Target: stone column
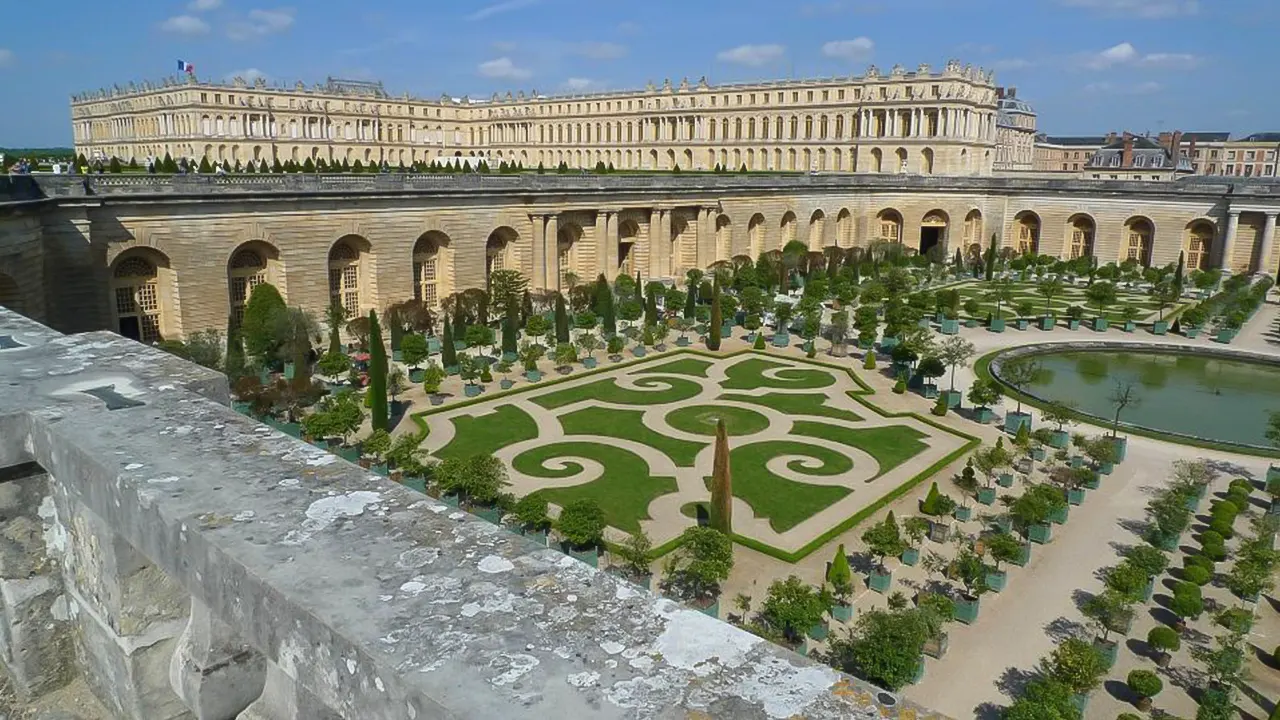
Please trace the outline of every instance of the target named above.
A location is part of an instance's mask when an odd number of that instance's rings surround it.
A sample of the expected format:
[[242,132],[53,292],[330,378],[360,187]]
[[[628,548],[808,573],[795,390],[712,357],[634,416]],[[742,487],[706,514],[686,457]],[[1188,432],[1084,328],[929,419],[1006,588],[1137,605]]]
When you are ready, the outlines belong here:
[[530,278],[531,290],[545,289],[545,267],[546,263],[544,242],[545,238],[546,215],[530,215],[533,231],[531,250],[531,271]]
[[669,210],[660,208],[652,210],[650,224],[650,241],[649,266],[645,279],[654,278],[666,274],[661,268],[669,267],[670,239],[670,223],[671,219]]
[[1276,269],[1272,263],[1271,258],[1277,222],[1277,214],[1272,212],[1266,212],[1257,271],[1269,274],[1275,274]]
[[1232,261],[1236,239],[1237,238],[1240,215],[1240,210],[1228,210],[1228,221],[1223,240],[1220,265],[1222,269],[1230,272],[1232,268]]
[[266,660],[250,647],[232,627],[212,615],[207,606],[193,597],[189,622],[170,661],[170,682],[174,690],[185,702],[197,720],[218,720],[235,717],[262,695],[266,670]]
[[717,254],[715,230],[716,207],[706,207],[699,209],[697,233],[697,253],[695,265],[698,269],[705,270],[707,266],[716,260]]
[[546,289],[560,289],[560,273],[558,243],[558,215],[552,214],[547,216],[547,221],[543,244],[543,252],[545,260],[543,284]]
[[342,716],[322,703],[310,693],[296,683],[295,679],[273,662],[267,662],[266,681],[260,696],[238,716],[236,720],[342,720]]
[[613,276],[617,271],[619,260],[618,254],[619,248],[619,218],[617,213],[612,211],[604,212],[605,220],[604,245],[604,265],[602,269],[607,281],[612,282]]

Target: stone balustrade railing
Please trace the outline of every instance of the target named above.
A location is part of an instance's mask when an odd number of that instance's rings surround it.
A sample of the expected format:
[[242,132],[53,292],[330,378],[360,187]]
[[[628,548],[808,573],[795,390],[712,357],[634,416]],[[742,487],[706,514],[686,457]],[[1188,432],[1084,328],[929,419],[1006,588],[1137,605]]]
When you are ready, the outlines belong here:
[[924,718],[932,714],[832,670],[359,468],[229,410],[225,377],[106,332],[65,337],[0,307],[0,568],[0,657],[22,697],[40,696],[81,675],[114,717],[141,720],[177,718],[271,720],[490,718]]
[[10,177],[8,185],[0,184],[0,198],[59,197],[130,195],[180,195],[199,196],[247,193],[280,193],[296,194],[513,192],[528,193],[577,191],[648,190],[671,192],[726,192],[776,189],[849,190],[890,190],[987,193],[994,194],[1039,193],[1121,193],[1134,196],[1211,197],[1237,197],[1280,200],[1280,183],[1260,181],[1230,181],[1220,178],[1190,178],[1168,183],[1102,180],[1010,177],[962,177],[874,174],[664,174],[660,175],[596,174],[573,172],[566,174],[348,174],[162,175],[158,174],[48,175]]

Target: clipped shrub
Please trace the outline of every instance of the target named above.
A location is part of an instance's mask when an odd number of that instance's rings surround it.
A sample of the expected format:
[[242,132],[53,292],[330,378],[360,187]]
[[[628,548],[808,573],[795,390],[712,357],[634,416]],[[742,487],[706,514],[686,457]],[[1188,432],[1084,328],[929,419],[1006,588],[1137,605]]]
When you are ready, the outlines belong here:
[[1238,493],[1247,496],[1251,494],[1254,488],[1251,482],[1244,478],[1236,478],[1231,481],[1228,486],[1229,493],[1236,494]]
[[1210,531],[1215,532],[1225,539],[1230,539],[1234,534],[1233,522],[1224,518],[1214,517],[1209,524]]
[[1224,542],[1224,538],[1221,534],[1214,530],[1210,529],[1201,534],[1200,539],[1201,546],[1216,545],[1222,545]]
[[1213,562],[1220,562],[1226,559],[1227,555],[1225,544],[1220,543],[1215,545],[1206,545],[1202,546],[1202,552],[1204,557]]
[[1186,581],[1193,583],[1198,586],[1203,586],[1208,584],[1212,579],[1212,572],[1202,567],[1196,566],[1192,566],[1184,569],[1183,575]]
[[1174,652],[1180,649],[1181,643],[1178,633],[1171,627],[1161,625],[1151,629],[1148,634],[1147,639],[1147,643],[1153,648],[1162,652]]
[[1163,690],[1163,683],[1158,675],[1150,670],[1140,669],[1131,670],[1126,678],[1128,687],[1138,696],[1144,698],[1153,698]]
[[1202,554],[1184,556],[1183,560],[1184,568],[1196,567],[1200,567],[1212,573],[1215,568],[1215,561],[1208,557]]
[[874,370],[876,367],[876,358],[875,354],[871,352],[867,352],[863,364],[864,369],[869,370]]
[[905,394],[907,389],[907,383],[905,379],[899,379],[895,384],[892,391],[896,394]]
[[753,346],[753,350],[765,350],[765,340],[763,334],[757,334]]

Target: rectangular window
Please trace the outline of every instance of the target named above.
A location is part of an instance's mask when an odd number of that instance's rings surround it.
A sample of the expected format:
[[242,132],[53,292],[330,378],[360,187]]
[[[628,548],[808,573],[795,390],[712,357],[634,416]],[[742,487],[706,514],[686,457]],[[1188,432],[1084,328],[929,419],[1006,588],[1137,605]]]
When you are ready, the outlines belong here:
[[844,100],[845,98],[845,91],[844,89],[841,89],[837,90],[837,99],[840,100]]
[[232,94],[228,94],[228,104],[230,105],[234,105],[235,103],[235,96]]
[[827,90],[823,90],[822,93],[822,100],[825,101],[829,100],[829,91]]
[[799,102],[799,95],[798,91],[793,91],[792,96],[792,102]]

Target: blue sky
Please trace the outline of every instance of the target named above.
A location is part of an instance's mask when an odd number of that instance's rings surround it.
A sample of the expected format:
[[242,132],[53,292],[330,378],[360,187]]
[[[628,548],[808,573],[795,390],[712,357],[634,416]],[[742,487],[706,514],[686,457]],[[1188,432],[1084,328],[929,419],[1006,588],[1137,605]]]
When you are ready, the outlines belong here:
[[5,2],[7,32],[0,41],[0,87],[9,109],[0,115],[0,146],[70,144],[69,93],[172,74],[178,59],[194,63],[201,78],[263,75],[270,81],[322,81],[327,76],[382,80],[389,90],[437,98],[440,94],[483,96],[507,90],[617,89],[705,75],[713,82],[859,73],[871,62],[886,70],[898,62],[911,69],[924,61],[938,68],[950,57],[996,70],[999,83],[1012,86],[1039,111],[1041,130],[1054,134],[1101,134],[1113,129],[1155,133],[1162,129],[1254,131],[1280,130],[1280,101],[1271,72],[1280,2],[1269,0],[708,0],[617,2],[598,0],[383,0],[376,2],[318,0],[278,6],[267,0],[58,0],[56,13],[42,2]]

